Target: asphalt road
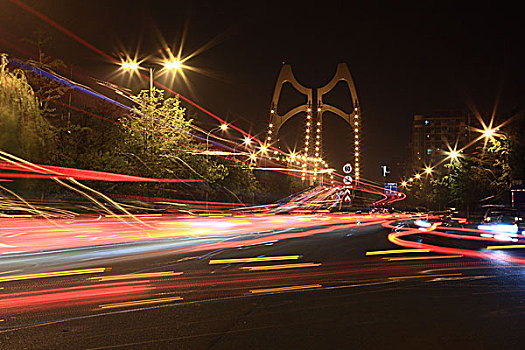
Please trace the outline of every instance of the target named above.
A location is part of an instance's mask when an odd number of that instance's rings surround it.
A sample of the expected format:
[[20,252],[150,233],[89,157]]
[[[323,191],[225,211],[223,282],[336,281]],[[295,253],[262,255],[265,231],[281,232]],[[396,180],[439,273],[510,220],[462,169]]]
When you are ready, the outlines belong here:
[[[238,246],[219,246],[215,249],[197,250],[175,247],[127,252],[119,256],[94,254],[93,259],[85,259],[91,253],[101,251],[102,247],[57,251],[31,265],[31,253],[22,260],[7,256],[0,259],[0,349],[329,349],[383,349],[387,348],[434,349],[519,349],[523,348],[525,316],[524,308],[525,270],[520,262],[442,253],[424,250],[410,250],[391,243],[387,238],[393,229],[370,223],[366,226],[313,225],[290,231],[320,233],[285,239],[271,239],[283,231],[258,234],[267,238]],[[436,244],[440,240],[448,247],[461,244],[461,240],[448,237],[422,237],[417,235],[410,241]],[[469,250],[480,251],[484,242],[470,242]],[[63,264],[61,269],[52,264],[58,257]],[[153,243],[148,242],[126,247],[132,249]],[[499,250],[498,254],[519,254]]]

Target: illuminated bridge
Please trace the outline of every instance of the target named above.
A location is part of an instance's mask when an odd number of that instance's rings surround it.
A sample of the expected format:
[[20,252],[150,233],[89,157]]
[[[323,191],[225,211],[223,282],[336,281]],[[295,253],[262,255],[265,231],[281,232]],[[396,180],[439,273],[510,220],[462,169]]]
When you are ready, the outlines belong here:
[[[327,84],[319,88],[309,88],[299,83],[293,74],[291,65],[287,64],[283,65],[277,80],[272,98],[267,136],[265,142],[265,146],[275,146],[280,128],[290,119],[297,116],[306,116],[304,124],[304,147],[296,154],[291,154],[292,161],[298,159],[301,163],[302,181],[307,181],[311,184],[318,182],[324,183],[328,165],[323,158],[323,146],[322,135],[323,113],[330,112],[340,117],[350,126],[352,131],[350,136],[352,140],[353,148],[349,153],[353,155],[354,180],[358,181],[361,173],[360,160],[360,108],[354,83],[346,63],[339,63],[334,76]],[[284,83],[289,83],[301,94],[306,96],[306,103],[294,107],[282,115],[278,113],[277,108]],[[323,96],[331,92],[340,81],[345,82],[350,94],[352,106],[347,109],[351,113],[346,113],[340,108],[323,102]],[[330,171],[330,182],[333,184],[333,175]]]

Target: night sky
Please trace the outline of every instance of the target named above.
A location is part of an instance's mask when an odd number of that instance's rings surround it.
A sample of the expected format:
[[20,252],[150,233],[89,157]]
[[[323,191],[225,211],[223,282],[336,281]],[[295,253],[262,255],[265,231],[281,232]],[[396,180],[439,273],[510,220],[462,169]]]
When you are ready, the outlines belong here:
[[[374,180],[380,180],[380,165],[404,154],[408,144],[412,115],[434,111],[477,108],[487,119],[498,100],[498,114],[505,115],[522,104],[525,88],[523,13],[505,1],[449,2],[440,1],[394,2],[307,1],[298,2],[202,1],[71,1],[25,0],[26,3],[103,51],[116,57],[121,52],[139,52],[140,57],[155,55],[163,40],[177,51],[184,36],[183,57],[202,48],[202,52],[185,63],[202,72],[186,72],[189,85],[177,78],[171,87],[209,110],[245,129],[263,137],[275,81],[283,62],[291,63],[296,77],[304,86],[319,87],[330,81],[338,62],[346,62],[354,79],[363,112],[363,177]],[[7,52],[16,57],[25,58],[21,38],[28,37],[39,27],[53,36],[51,54],[74,66],[74,79],[105,93],[109,92],[93,84],[89,76],[125,85],[136,91],[147,86],[147,80],[130,82],[114,74],[116,66],[8,0],[0,0],[0,52]],[[345,152],[350,146],[351,129],[334,116],[326,116],[324,135],[326,157],[335,165],[351,157]],[[298,146],[302,145],[302,135],[296,131],[305,123],[298,118],[283,127],[283,140],[293,147],[292,136],[298,136]],[[213,120],[202,118],[199,122],[207,127],[213,127]],[[335,94],[333,102],[343,101],[344,94]],[[293,105],[294,97],[290,96],[285,104]]]

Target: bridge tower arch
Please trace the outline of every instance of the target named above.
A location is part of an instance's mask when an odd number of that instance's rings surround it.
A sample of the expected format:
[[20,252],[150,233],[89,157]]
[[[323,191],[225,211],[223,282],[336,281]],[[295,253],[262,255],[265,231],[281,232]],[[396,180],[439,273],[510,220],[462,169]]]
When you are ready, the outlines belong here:
[[[331,112],[343,118],[352,128],[353,132],[355,181],[359,180],[361,168],[360,163],[360,110],[357,94],[353,80],[346,63],[339,63],[334,76],[325,86],[318,89],[306,87],[298,82],[294,75],[290,63],[282,66],[276,82],[272,98],[267,136],[264,145],[271,145],[273,140],[277,140],[277,135],[283,124],[293,117],[301,113],[306,113],[304,137],[304,147],[299,157],[303,159],[302,168],[302,181],[308,179],[312,184],[317,181],[318,170],[328,166],[322,158],[322,141],[321,136],[323,112]],[[349,89],[353,107],[351,113],[346,113],[341,109],[323,102],[323,96],[332,91],[339,81],[344,81]],[[277,109],[282,87],[288,81],[297,91],[307,97],[307,102],[294,107],[283,115],[279,115]],[[314,102],[314,92],[317,98]],[[311,164],[311,171],[307,164]]]

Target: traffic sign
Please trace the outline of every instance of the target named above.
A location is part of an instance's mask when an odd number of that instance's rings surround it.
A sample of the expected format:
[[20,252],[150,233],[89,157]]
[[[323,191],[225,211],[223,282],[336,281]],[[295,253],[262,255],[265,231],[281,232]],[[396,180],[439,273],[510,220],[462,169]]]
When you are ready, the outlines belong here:
[[351,194],[350,189],[346,188],[342,195],[342,201],[345,202],[351,202]]
[[346,163],[346,165],[345,163],[342,169],[345,174],[348,174],[352,172],[352,165],[350,163]]
[[349,186],[352,184],[353,180],[351,176],[349,175],[343,177],[343,181],[344,185]]
[[385,195],[388,195],[397,196],[397,183],[385,183]]

